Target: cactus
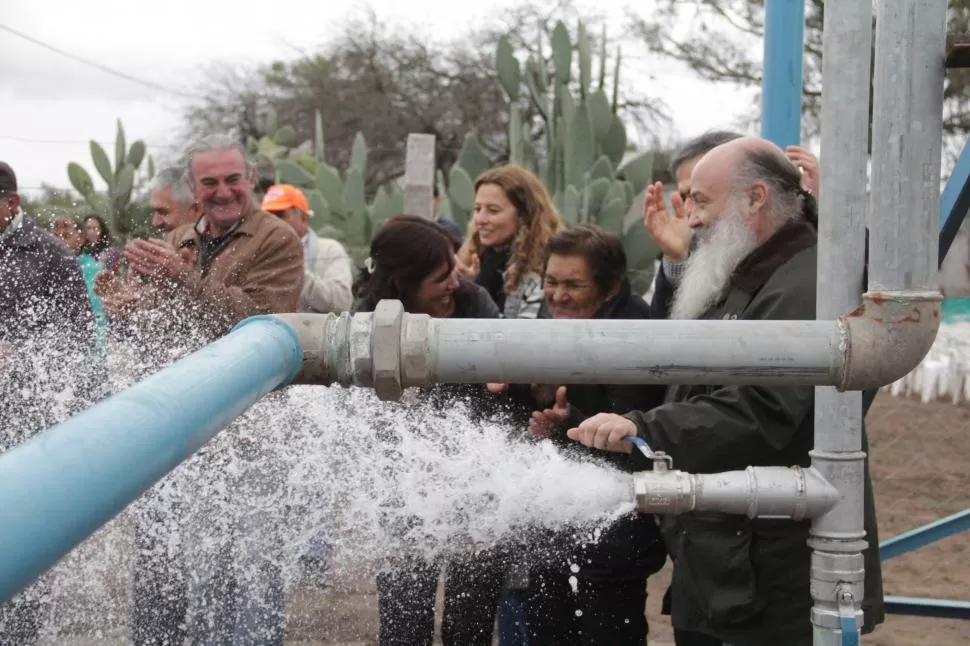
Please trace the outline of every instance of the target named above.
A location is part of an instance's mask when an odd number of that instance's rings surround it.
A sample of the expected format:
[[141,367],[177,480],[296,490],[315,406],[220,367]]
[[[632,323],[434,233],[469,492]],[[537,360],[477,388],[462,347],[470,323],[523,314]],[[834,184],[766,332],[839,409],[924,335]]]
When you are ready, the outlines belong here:
[[369,153],[364,136],[360,132],[355,136],[349,165],[343,176],[325,161],[322,117],[316,112],[314,140],[300,147],[312,149],[308,153],[298,149],[292,149],[272,161],[277,181],[294,185],[303,189],[314,214],[311,224],[319,235],[339,240],[344,244],[356,267],[360,266],[367,255],[371,236],[387,219],[402,212],[404,203],[403,192],[395,187],[390,191],[380,188],[369,205],[366,200],[365,183],[367,158]]
[[[627,151],[627,134],[622,119],[618,116],[620,51],[616,50],[611,88],[607,88],[608,51],[605,27],[599,46],[598,80],[593,79],[592,47],[585,24],[579,22],[575,43],[562,20],[553,27],[548,52],[544,52],[541,29],[536,54],[522,65],[506,39],[500,39],[496,53],[496,74],[510,105],[508,160],[528,167],[543,180],[564,221],[571,223],[592,223],[623,237],[635,290],[645,291],[652,277],[657,248],[640,223],[627,227],[624,222],[635,198],[652,180],[652,154],[643,154],[621,166]],[[439,214],[465,227],[474,201],[473,181],[490,165],[473,135],[468,137],[456,162],[446,176],[439,174]],[[530,103],[545,132],[544,150],[534,150],[530,136],[534,125],[523,120],[524,101]],[[574,64],[579,75],[574,80]]]
[[102,145],[92,139],[90,143],[92,162],[97,173],[107,186],[107,191],[103,193],[98,191],[91,176],[85,168],[74,162],[70,162],[67,167],[69,181],[91,209],[103,216],[114,233],[126,237],[145,227],[146,213],[143,205],[132,201],[132,195],[136,187],[138,171],[147,157],[147,179],[154,177],[154,159],[148,155],[144,141],[136,140],[127,148],[124,129],[119,118],[115,141],[115,159],[113,165]]

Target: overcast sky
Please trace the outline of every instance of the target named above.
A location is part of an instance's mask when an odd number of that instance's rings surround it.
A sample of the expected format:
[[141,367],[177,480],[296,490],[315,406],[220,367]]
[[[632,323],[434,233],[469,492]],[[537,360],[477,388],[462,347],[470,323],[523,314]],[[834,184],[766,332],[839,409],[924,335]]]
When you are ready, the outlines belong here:
[[[61,0],[2,0],[0,24],[51,46],[160,87],[154,88],[112,75],[0,29],[0,158],[14,167],[26,192],[45,183],[68,188],[65,166],[72,159],[91,169],[88,139],[113,142],[116,118],[121,118],[130,140],[141,137],[156,156],[170,151],[181,122],[186,95],[198,91],[203,66],[215,63],[255,64],[295,56],[298,49],[312,51],[337,31],[343,19],[369,5],[379,16],[430,37],[460,34],[503,6],[516,4],[522,0],[469,4],[445,0],[375,0],[339,3],[316,0],[278,0],[271,4],[254,4],[251,11],[242,10],[243,3],[220,0],[169,0],[143,4],[128,0],[87,0],[78,3]],[[661,96],[670,108],[677,134],[689,136],[709,128],[730,126],[751,104],[751,92],[702,83],[675,66],[650,60],[639,59],[622,68],[623,83],[645,83],[651,94]],[[640,6],[625,0],[579,1],[578,6],[592,6],[609,17],[619,31],[626,6]]]

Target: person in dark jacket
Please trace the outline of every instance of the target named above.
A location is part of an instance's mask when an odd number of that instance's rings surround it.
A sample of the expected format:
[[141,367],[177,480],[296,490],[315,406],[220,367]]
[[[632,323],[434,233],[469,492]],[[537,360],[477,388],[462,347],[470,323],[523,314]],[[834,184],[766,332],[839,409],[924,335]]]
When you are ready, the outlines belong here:
[[[500,318],[499,310],[485,289],[458,276],[453,240],[437,223],[416,216],[400,215],[386,221],[371,242],[370,251],[354,287],[356,299],[355,312],[371,312],[382,299],[401,300],[406,312],[427,314],[437,318]],[[434,612],[439,566],[416,557],[405,556],[395,560],[378,577],[379,645],[384,646],[430,646],[434,638]],[[500,560],[487,552],[448,564],[443,621],[441,631],[444,644],[450,646],[491,646],[496,607],[506,571]],[[435,385],[420,390],[418,397],[443,410],[456,399],[475,399],[479,409],[495,408],[480,385]],[[394,451],[395,439],[389,436],[385,445],[387,451]]]
[[[596,543],[577,546],[572,529],[557,534],[554,558],[530,571],[527,599],[527,628],[531,643],[553,646],[557,644],[609,644],[617,646],[643,646],[648,630],[645,614],[647,577],[661,569],[667,557],[655,516],[643,514],[624,517],[605,530]],[[545,299],[539,318],[570,319],[649,319],[651,311],[643,299],[632,293],[627,276],[627,261],[620,238],[594,226],[578,225],[559,232],[549,239],[543,281]],[[561,445],[573,444],[564,436],[567,429],[600,412],[625,413],[638,408],[661,404],[664,396],[664,386],[584,384],[558,388],[554,407],[533,413],[528,429],[535,439],[548,438]],[[624,469],[629,457],[583,448],[581,452],[594,455]],[[570,578],[575,575],[575,590],[571,589]]]
[[[0,162],[0,419],[4,420],[0,434],[0,453],[26,440],[66,416],[80,411],[96,398],[104,375],[94,353],[94,322],[87,288],[74,255],[61,240],[37,225],[31,217],[21,211],[16,176],[10,165]],[[33,644],[38,636],[47,584],[42,580],[9,602],[0,605],[0,644]],[[75,393],[67,409],[58,413],[50,400],[68,390]]]
[[[697,248],[697,239],[686,224],[691,204],[691,175],[695,166],[707,153],[720,145],[741,138],[741,134],[728,131],[709,131],[687,142],[674,156],[671,163],[671,171],[677,182],[677,191],[671,198],[674,214],[669,216],[663,201],[663,187],[659,184],[649,187],[644,206],[644,224],[662,252],[662,264],[657,274],[650,308],[652,318],[669,318],[675,292],[683,275],[687,259]],[[871,633],[886,618],[879,552],[879,535],[868,459],[865,468],[865,526],[867,544],[863,634]],[[817,200],[820,176],[818,161],[811,152],[798,146],[788,146],[785,150],[786,157],[801,171],[801,182],[808,213],[807,222],[817,231],[818,225]],[[719,640],[693,631],[674,628],[676,646],[719,646]],[[879,391],[863,391],[862,450],[869,456],[869,447],[864,418]],[[861,285],[867,285],[868,250],[868,227],[865,236],[865,255]],[[663,602],[663,612],[669,615],[671,602],[669,588]]]
[[[817,244],[812,198],[801,185],[800,173],[777,146],[757,138],[742,138],[716,148],[699,162],[692,177],[690,223],[701,239],[672,302],[673,319],[811,320],[815,316]],[[703,633],[728,644],[750,646],[776,644],[807,645],[812,643],[810,576],[809,522],[747,517],[709,512],[695,512],[663,518],[664,536],[674,561],[671,616],[675,627]],[[671,455],[675,467],[691,473],[715,473],[755,466],[809,466],[814,437],[814,387],[710,386],[670,387],[665,404],[650,411],[596,415],[566,433],[584,445],[629,454],[626,436],[639,435],[653,448]],[[867,527],[874,510],[866,503]],[[865,554],[867,569],[873,556],[871,547]],[[863,608],[882,602],[867,598]]]

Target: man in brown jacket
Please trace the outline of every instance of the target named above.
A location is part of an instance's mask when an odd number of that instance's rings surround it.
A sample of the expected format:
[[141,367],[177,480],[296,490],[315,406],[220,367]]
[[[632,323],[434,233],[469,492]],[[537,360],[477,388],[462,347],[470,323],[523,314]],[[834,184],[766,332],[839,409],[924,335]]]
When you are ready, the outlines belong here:
[[195,224],[181,226],[168,233],[163,240],[134,240],[124,250],[132,269],[170,288],[175,296],[187,297],[188,302],[196,306],[200,321],[214,337],[223,335],[243,319],[256,315],[297,311],[303,283],[303,247],[293,230],[279,219],[257,209],[254,203],[255,170],[248,161],[241,146],[228,137],[214,136],[203,141],[188,152],[188,176],[201,216]]
[[[168,230],[163,240],[134,240],[124,249],[131,268],[148,282],[141,291],[145,298],[134,308],[169,308],[156,323],[188,315],[186,333],[199,334],[210,340],[228,333],[235,324],[252,315],[297,312],[304,278],[303,245],[291,227],[278,218],[257,209],[254,203],[255,172],[240,146],[228,137],[217,136],[205,139],[188,152],[186,174],[200,216],[197,221]],[[260,559],[253,551],[270,550],[271,522],[257,511],[248,514],[237,501],[231,512],[242,514],[235,521],[229,549],[210,561],[205,572],[187,566],[186,586],[173,593],[173,584],[178,586],[182,559],[191,559],[193,554],[173,555],[171,564],[140,560],[135,583],[135,644],[190,641],[214,644],[282,644],[284,611],[281,573],[274,559]],[[141,544],[170,543],[166,522],[146,522]],[[275,483],[262,481],[263,466],[257,461],[240,467],[243,473],[257,472],[258,484],[271,491]],[[193,511],[187,508],[184,519],[179,512],[169,522],[191,532]],[[159,519],[165,516],[164,504],[156,512]],[[235,482],[233,490],[246,484]]]

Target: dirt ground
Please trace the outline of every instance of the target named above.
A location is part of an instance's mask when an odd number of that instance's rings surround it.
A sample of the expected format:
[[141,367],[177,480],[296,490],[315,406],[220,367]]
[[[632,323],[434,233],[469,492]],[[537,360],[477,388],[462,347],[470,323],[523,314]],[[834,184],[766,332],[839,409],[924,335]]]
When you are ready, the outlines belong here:
[[[965,465],[970,453],[970,408],[946,403],[923,404],[917,401],[895,398],[883,392],[877,399],[867,418],[871,447],[871,458],[880,534],[884,539],[970,507],[970,471]],[[338,581],[329,591],[297,590],[291,600],[287,642],[295,644],[358,645],[376,644],[377,618],[373,584],[368,581]],[[970,535],[965,533],[884,563],[885,594],[889,595],[970,600]],[[970,621],[945,620],[891,615],[886,622],[861,642],[867,646],[960,646],[970,643]],[[647,615],[650,623],[651,646],[662,646],[673,643],[668,620],[660,614],[660,601],[669,577],[669,567],[650,580]]]

